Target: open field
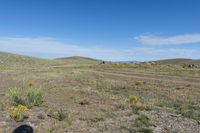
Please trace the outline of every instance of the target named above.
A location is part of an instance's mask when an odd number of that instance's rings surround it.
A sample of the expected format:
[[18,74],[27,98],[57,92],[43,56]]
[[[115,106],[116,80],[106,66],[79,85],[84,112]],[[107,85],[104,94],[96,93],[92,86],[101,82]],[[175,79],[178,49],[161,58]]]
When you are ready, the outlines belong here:
[[[85,133],[97,133],[101,132],[114,133],[133,133],[137,132],[146,133],[200,133],[200,68],[189,68],[183,67],[179,64],[170,63],[152,64],[142,63],[138,64],[124,63],[112,63],[100,64],[101,61],[78,57],[50,60],[27,57],[4,53],[0,53],[0,114],[0,132],[10,133],[17,127],[23,124],[27,124],[31,126],[36,133],[62,133],[66,132]],[[9,97],[9,89],[12,90],[13,88],[22,89],[20,96],[29,89],[36,91],[38,87],[42,92],[42,103],[37,105],[29,106],[31,104],[23,104],[29,109],[24,120],[17,121],[11,117],[12,113],[7,109],[12,106],[16,107],[19,102]]]

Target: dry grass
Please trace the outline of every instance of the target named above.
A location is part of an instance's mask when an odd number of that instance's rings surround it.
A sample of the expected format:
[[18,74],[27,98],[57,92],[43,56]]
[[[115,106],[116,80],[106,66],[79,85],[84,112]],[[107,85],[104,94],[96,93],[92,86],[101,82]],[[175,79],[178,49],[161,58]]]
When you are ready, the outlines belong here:
[[[152,132],[155,128],[153,125],[154,121],[153,116],[157,114],[151,114],[157,111],[163,112],[167,112],[184,119],[184,123],[188,123],[189,127],[181,127],[179,131],[189,131],[185,128],[198,129],[199,127],[194,121],[200,121],[200,99],[199,101],[200,92],[199,88],[200,84],[200,69],[192,69],[188,70],[177,65],[167,66],[169,65],[164,65],[117,63],[98,65],[98,62],[93,61],[84,63],[84,61],[77,65],[78,61],[69,61],[75,64],[68,64],[67,59],[63,60],[45,61],[37,59],[33,59],[34,61],[23,59],[27,64],[22,68],[9,65],[0,64],[2,68],[0,72],[0,92],[1,96],[0,121],[4,126],[0,126],[0,131],[5,132],[13,132],[11,131],[20,124],[11,120],[10,119],[9,114],[4,108],[11,103],[5,93],[14,86],[17,88],[24,88],[23,92],[29,82],[28,86],[34,88],[35,86],[30,85],[29,81],[33,82],[33,85],[41,86],[41,89],[45,94],[43,98],[44,102],[40,107],[32,107],[29,112],[29,118],[23,122],[31,124],[36,132],[89,132],[118,132],[129,131]],[[150,114],[150,117],[145,116],[140,113],[147,112]],[[49,109],[53,109],[54,111],[52,116],[49,115]],[[137,113],[132,112],[133,106],[134,103],[134,108],[137,108]],[[158,122],[163,121],[162,117],[158,117]],[[17,57],[17,62],[21,62],[21,57]],[[28,61],[34,62],[36,63],[29,63],[33,66],[29,67]],[[159,127],[162,129],[166,129],[170,131],[167,127]],[[14,60],[9,60],[8,64],[10,64]],[[68,117],[69,113],[73,118]],[[134,98],[129,97],[134,94]],[[40,63],[45,63],[45,65],[41,65]],[[175,121],[168,120],[171,122],[175,122]],[[130,128],[131,126],[136,128]]]

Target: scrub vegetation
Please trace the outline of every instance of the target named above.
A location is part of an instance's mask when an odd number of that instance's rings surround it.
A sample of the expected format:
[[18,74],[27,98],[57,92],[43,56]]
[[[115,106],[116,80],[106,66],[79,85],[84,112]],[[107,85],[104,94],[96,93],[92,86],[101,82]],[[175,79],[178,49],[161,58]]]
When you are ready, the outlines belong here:
[[191,65],[193,60],[185,60],[179,59],[154,62],[132,63],[118,63],[106,62],[102,63],[98,60],[80,57],[63,58],[50,60],[35,58],[0,52],[0,107],[0,132],[10,133],[17,127],[22,124],[28,124],[32,126],[35,132],[42,133],[50,132],[54,133],[71,132],[81,132],[85,133],[90,132],[136,133],[134,132],[146,133],[177,132],[198,133],[200,130],[200,73],[199,62],[195,60],[195,66]]

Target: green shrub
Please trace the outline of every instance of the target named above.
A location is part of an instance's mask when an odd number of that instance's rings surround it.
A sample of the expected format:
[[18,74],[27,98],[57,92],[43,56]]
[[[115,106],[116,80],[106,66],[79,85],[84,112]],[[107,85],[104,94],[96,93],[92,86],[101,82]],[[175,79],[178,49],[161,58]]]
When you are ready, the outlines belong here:
[[140,114],[138,118],[136,119],[135,123],[137,127],[143,126],[148,127],[152,125],[149,118],[145,115],[144,114]]
[[66,119],[68,115],[68,113],[63,111],[64,110],[60,109],[57,114],[57,119],[60,121],[62,121]]
[[21,92],[21,89],[19,88],[10,88],[7,94],[10,99],[15,103],[20,103],[18,104],[22,103],[23,100],[19,93]]
[[161,100],[155,104],[160,107],[165,107],[170,108],[175,110],[177,114],[180,114],[185,117],[197,120],[200,120],[200,111],[199,113],[200,108],[199,106],[195,106],[195,104],[188,102],[183,102],[177,101],[167,100],[169,101],[165,100]]
[[125,83],[112,80],[101,80],[97,81],[95,85],[96,85],[95,87],[98,91],[102,92],[106,92],[111,93],[114,95],[121,95],[125,93],[127,91],[128,87]]
[[37,115],[37,118],[43,120],[45,119],[45,116],[41,113]]
[[69,125],[70,123],[71,125],[72,119],[71,113],[65,111],[61,109],[57,111],[56,111],[49,109],[48,112],[48,116],[58,120],[60,121],[64,121],[65,119],[66,123],[67,121]]
[[139,132],[144,133],[153,133],[153,130],[149,128],[141,128],[140,130],[139,128]]
[[153,125],[151,122],[151,121],[147,116],[143,114],[139,114],[139,115],[133,122],[130,127],[126,128],[125,129],[132,133],[153,133],[152,127]]
[[41,91],[41,90],[36,89],[32,89],[28,91],[27,94],[27,104],[30,106],[40,106],[43,102],[43,95]]
[[8,96],[14,104],[21,104],[26,106],[30,108],[34,106],[41,106],[41,105],[43,102],[43,93],[41,89],[39,88],[35,88],[31,87],[27,88],[20,88],[14,87],[16,88],[10,88],[7,94]]

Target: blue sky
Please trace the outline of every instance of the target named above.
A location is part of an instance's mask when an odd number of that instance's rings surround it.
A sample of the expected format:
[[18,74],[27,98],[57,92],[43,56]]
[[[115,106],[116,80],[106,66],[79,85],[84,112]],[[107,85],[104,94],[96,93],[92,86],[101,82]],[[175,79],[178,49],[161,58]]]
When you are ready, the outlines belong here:
[[53,58],[78,55],[79,56],[84,56],[107,60],[119,61],[120,60],[136,60],[140,61],[173,58],[189,58],[200,59],[200,7],[200,0],[31,0],[0,0],[0,51],[4,51],[38,57],[49,58]]

